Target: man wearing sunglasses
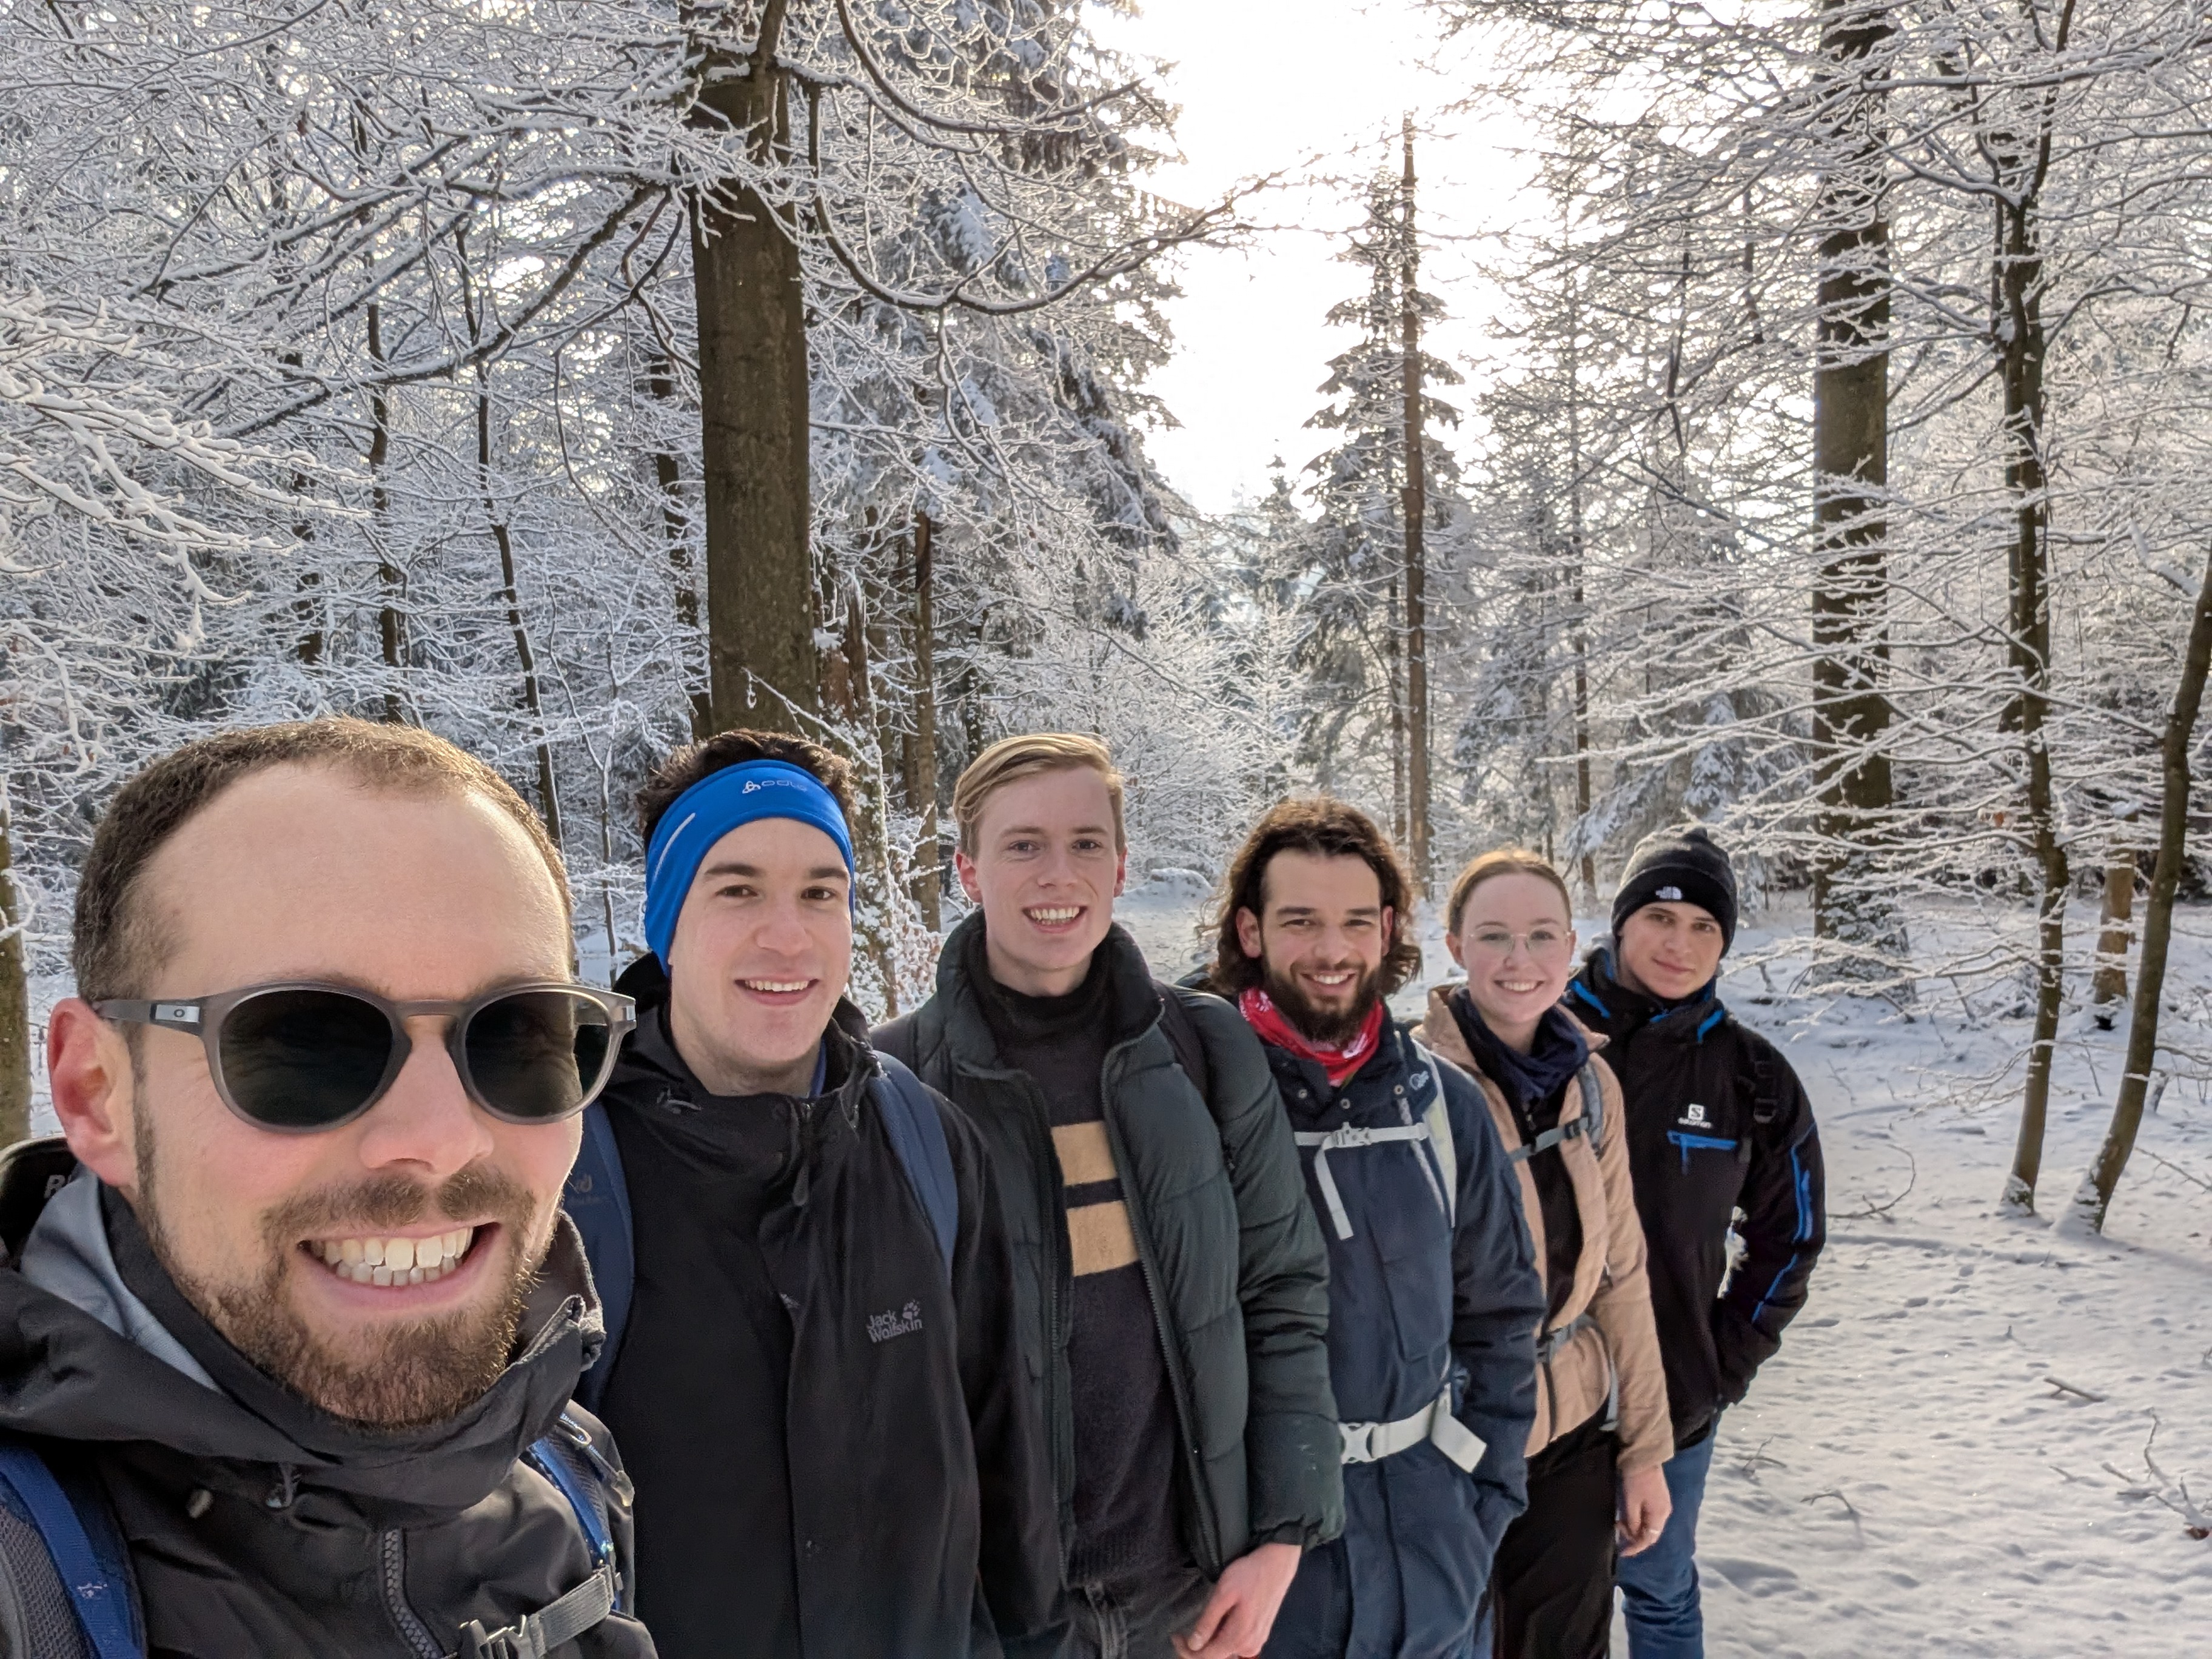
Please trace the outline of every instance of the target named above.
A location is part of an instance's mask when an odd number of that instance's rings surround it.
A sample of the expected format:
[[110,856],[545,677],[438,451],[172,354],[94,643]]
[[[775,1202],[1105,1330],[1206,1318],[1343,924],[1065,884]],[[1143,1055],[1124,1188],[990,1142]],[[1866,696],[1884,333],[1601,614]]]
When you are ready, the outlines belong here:
[[672,1659],[938,1659],[1057,1649],[1060,1558],[1042,1433],[1015,1338],[1012,1266],[994,1188],[977,1134],[963,1116],[868,1046],[866,1022],[845,994],[853,963],[854,892],[848,767],[801,738],[738,730],[679,750],[654,771],[639,800],[647,848],[646,956],[621,977],[641,1012],[603,1108],[592,1110],[567,1203],[585,1233],[608,1310],[609,1348],[582,1395],[621,1437],[636,1479],[642,1613]]
[[422,732],[332,720],[226,732],[173,752],[123,786],[97,828],[76,899],[73,957],[80,994],[55,1006],[47,1048],[53,1106],[67,1140],[11,1148],[0,1175],[0,1225],[11,1265],[0,1273],[0,1653],[114,1659],[122,1654],[638,1656],[655,1650],[627,1604],[629,1492],[603,1429],[565,1402],[600,1340],[600,1318],[578,1237],[558,1207],[580,1122],[630,1019],[627,1000],[574,982],[568,892],[559,858],[532,811],[492,769]]

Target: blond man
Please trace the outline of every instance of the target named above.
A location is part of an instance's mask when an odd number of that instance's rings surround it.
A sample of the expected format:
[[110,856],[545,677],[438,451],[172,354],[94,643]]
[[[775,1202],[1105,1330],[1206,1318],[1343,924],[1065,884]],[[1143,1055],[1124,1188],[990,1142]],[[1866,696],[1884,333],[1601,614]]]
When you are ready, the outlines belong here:
[[1073,1652],[1087,1659],[1224,1658],[1260,1652],[1304,1550],[1336,1535],[1343,1524],[1340,1440],[1328,1375],[1326,1252],[1304,1193],[1297,1152],[1263,1053],[1242,1019],[1219,999],[1159,984],[1112,910],[1127,872],[1121,780],[1103,745],[1085,736],[1036,733],[997,743],[970,764],[955,788],[958,879],[976,908],[947,939],[933,999],[874,1037],[969,1114],[988,1145],[1015,1245],[1024,1346],[1051,1439],[1077,1622]]

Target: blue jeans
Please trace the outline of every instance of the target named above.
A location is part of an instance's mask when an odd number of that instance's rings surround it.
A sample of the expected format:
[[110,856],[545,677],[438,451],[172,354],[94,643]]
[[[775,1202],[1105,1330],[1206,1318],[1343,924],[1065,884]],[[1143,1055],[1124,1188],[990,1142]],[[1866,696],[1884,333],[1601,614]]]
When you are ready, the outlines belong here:
[[1617,1565],[1632,1659],[1704,1659],[1703,1624],[1695,1552],[1698,1515],[1717,1437],[1717,1428],[1697,1445],[1678,1451],[1663,1467],[1673,1509],[1660,1540],[1638,1556],[1622,1558]]

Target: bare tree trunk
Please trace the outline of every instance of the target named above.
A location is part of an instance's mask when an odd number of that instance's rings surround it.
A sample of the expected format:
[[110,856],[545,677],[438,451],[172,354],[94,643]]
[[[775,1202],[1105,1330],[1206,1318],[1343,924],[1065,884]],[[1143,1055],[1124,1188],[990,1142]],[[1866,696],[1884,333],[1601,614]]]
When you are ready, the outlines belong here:
[[[386,471],[391,428],[388,404],[380,386],[370,395],[371,441],[367,459],[372,476],[372,525],[379,557],[378,574],[382,593],[378,621],[381,655],[391,678],[384,699],[384,718],[387,723],[404,724],[406,714],[398,681],[405,653],[400,601],[405,576],[389,557],[390,499]],[[373,301],[366,308],[368,348],[371,361],[380,366],[386,362],[380,331],[380,307]]]
[[2045,428],[2045,330],[2040,310],[2042,264],[2037,220],[2050,151],[2047,121],[2044,137],[2033,152],[1998,134],[1990,146],[2014,193],[1998,202],[1992,276],[1992,337],[1998,353],[2008,454],[2005,481],[2014,504],[2010,566],[2009,662],[2016,689],[2005,722],[2021,734],[2032,854],[2039,875],[2035,1009],[2018,1140],[2003,1200],[2009,1210],[2032,1211],[2039,1168],[2063,985],[2064,910],[2069,894],[2069,860],[2058,834],[2057,806],[2046,736],[2051,633],[2049,584],[2049,508],[2042,441]]
[[1891,722],[1886,511],[1890,298],[1881,94],[1853,84],[1893,31],[1884,0],[1825,0],[1823,46],[1829,61],[1828,125],[1837,151],[1819,185],[1818,324],[1814,384],[1814,524],[1822,563],[1812,599],[1814,646],[1813,737],[1819,769],[1813,900],[1816,935],[1847,948],[1831,969],[1842,981],[1882,978],[1905,944],[1902,923],[1875,867],[1895,803],[1891,763],[1884,747]]
[[[673,582],[675,615],[688,640],[696,637],[701,623],[696,580],[688,540],[689,518],[682,495],[680,465],[677,454],[657,445],[653,454],[656,481],[661,495],[661,515]],[[688,693],[693,739],[702,740],[714,732],[713,699],[707,685],[694,683]],[[665,357],[656,354],[650,362],[647,376],[647,390],[656,400],[672,406],[678,396],[673,367]]]
[[[710,681],[714,725],[797,731],[819,710],[811,555],[808,352],[796,232],[780,210],[748,187],[734,185],[700,194],[693,203],[693,245],[702,405]],[[786,9],[785,0],[768,0],[756,46],[740,58],[714,48],[700,100],[702,116],[742,135],[763,159],[789,149],[789,78],[774,65]]]
[[2138,1133],[2157,1052],[2160,1007],[2170,944],[2174,900],[2186,852],[2191,773],[2190,757],[2212,653],[2212,558],[2209,558],[2194,609],[2183,668],[2160,745],[2164,788],[2158,846],[2148,896],[2125,1065],[2113,1115],[2099,1155],[2075,1202],[2075,1212],[2092,1230],[2100,1231]]
[[[1586,599],[1584,480],[1579,383],[1580,278],[1571,259],[1565,262],[1567,306],[1564,368],[1568,448],[1568,516],[1573,630],[1570,643],[1574,655],[1573,708],[1577,841],[1581,842],[1594,803],[1589,673],[1589,644]],[[1598,902],[1595,850],[1584,843],[1577,864],[1583,902],[1594,910]],[[1569,246],[1572,232],[1571,212],[1563,212],[1562,249]]]
[[884,1018],[896,1017],[900,1007],[891,907],[896,903],[889,850],[890,789],[888,775],[875,763],[875,721],[871,696],[867,621],[859,583],[848,584],[838,646],[823,659],[823,711],[842,728],[860,777],[858,821],[853,826],[856,865],[866,872],[882,896],[878,904],[863,907],[860,943],[874,965],[884,995]]
[[1407,839],[1407,728],[1404,665],[1404,642],[1402,572],[1389,583],[1384,666],[1389,692],[1393,814],[1392,834],[1394,842],[1402,848]]
[[534,653],[520,605],[510,525],[495,503],[491,481],[490,391],[488,370],[479,364],[477,408],[477,462],[481,497],[499,558],[502,597],[517,654],[526,706],[533,733],[540,811],[556,850],[563,846],[561,808]]
[[942,930],[941,859],[937,800],[937,697],[934,662],[933,570],[933,526],[928,513],[917,512],[914,531],[914,617],[915,731],[907,753],[906,785],[908,798],[922,819],[915,852],[915,896],[927,927],[934,933]]
[[1417,283],[1419,263],[1415,215],[1416,181],[1411,115],[1402,124],[1401,366],[1406,476],[1403,501],[1405,561],[1407,840],[1416,884],[1425,896],[1431,890],[1430,720],[1426,627],[1425,404]]
[[2132,936],[2132,918],[2136,868],[2136,852],[2131,846],[2121,845],[2111,854],[2105,869],[2097,959],[2092,981],[2091,999],[2094,1020],[2100,1030],[2112,1030],[2116,1007],[2128,998],[2127,959]]
[[27,960],[23,933],[24,915],[12,866],[12,819],[5,774],[0,771],[0,1146],[10,1146],[28,1137],[31,1094],[31,1060]]

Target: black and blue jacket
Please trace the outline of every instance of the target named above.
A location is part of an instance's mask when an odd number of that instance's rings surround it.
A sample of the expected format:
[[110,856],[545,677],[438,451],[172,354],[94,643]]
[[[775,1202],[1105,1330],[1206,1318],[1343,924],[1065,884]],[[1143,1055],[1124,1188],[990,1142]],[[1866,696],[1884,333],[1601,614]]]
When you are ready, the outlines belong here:
[[[1525,1449],[1535,1413],[1534,1333],[1546,1309],[1517,1187],[1477,1085],[1449,1063],[1431,1062],[1402,1024],[1388,1020],[1376,1054],[1340,1088],[1332,1088],[1319,1064],[1264,1044],[1301,1151],[1309,1193],[1329,1248],[1328,1354],[1339,1418],[1352,1424],[1398,1422],[1420,1411],[1449,1387],[1454,1416],[1484,1444],[1470,1470],[1428,1441],[1344,1469],[1346,1522],[1342,1537],[1307,1553],[1275,1624],[1266,1659],[1358,1654],[1429,1659],[1465,1652],[1499,1538],[1526,1504]],[[1403,1132],[1424,1121],[1440,1081],[1451,1139],[1449,1205],[1437,1186],[1438,1163],[1426,1138],[1394,1138],[1328,1149],[1311,1139],[1336,1129]]]
[[[1722,1408],[1742,1400],[1759,1365],[1778,1351],[1783,1330],[1802,1306],[1825,1235],[1824,1166],[1811,1103],[1796,1073],[1771,1042],[1736,1022],[1711,986],[1699,996],[1670,1007],[1620,985],[1607,949],[1595,951],[1567,991],[1566,1005],[1580,1021],[1610,1039],[1605,1056],[1621,1084],[1637,1206],[1646,1236],[1650,1283],[1678,1448],[1702,1440]],[[1731,1272],[1729,1237],[1732,1224],[1744,1248]]]

